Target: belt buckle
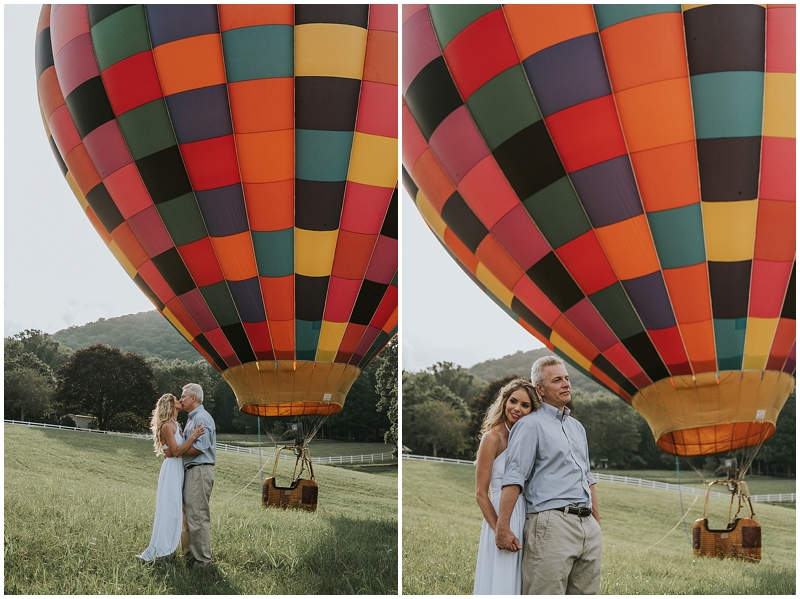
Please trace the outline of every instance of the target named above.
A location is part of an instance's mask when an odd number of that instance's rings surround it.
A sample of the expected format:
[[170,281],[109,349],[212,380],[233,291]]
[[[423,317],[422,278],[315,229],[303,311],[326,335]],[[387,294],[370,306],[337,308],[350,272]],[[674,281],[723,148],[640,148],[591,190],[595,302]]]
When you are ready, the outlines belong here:
[[582,518],[587,517],[591,515],[591,509],[586,507],[582,507],[578,508],[578,516]]

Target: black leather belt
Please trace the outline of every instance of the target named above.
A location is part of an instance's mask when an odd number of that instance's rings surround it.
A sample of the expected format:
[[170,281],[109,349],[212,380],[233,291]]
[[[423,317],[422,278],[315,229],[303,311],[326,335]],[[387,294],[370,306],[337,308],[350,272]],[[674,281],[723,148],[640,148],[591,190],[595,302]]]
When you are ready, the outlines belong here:
[[197,466],[203,466],[207,465],[209,466],[213,466],[213,464],[208,464],[204,463],[200,464],[201,463],[197,463],[193,464],[187,465],[185,469],[188,470],[193,468]]
[[580,507],[566,506],[563,508],[555,508],[555,511],[565,512],[563,513],[568,514],[572,514],[577,515],[582,518],[592,515],[592,511],[591,508],[585,507]]

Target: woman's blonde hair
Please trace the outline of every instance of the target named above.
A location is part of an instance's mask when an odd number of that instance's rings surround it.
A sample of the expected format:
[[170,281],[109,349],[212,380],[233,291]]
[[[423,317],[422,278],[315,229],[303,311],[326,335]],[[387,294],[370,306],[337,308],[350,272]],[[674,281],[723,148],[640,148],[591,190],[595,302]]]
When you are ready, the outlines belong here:
[[532,411],[538,410],[541,405],[540,401],[533,385],[530,381],[522,378],[515,378],[500,389],[485,416],[480,430],[479,437],[495,426],[504,422],[505,414],[504,414],[506,403],[511,395],[516,391],[523,388],[527,393],[531,401]]
[[150,424],[150,429],[153,434],[154,440],[154,446],[156,455],[163,455],[163,448],[164,442],[161,436],[161,428],[164,423],[172,420],[172,404],[176,399],[174,395],[168,393],[163,395],[159,398],[151,415]]

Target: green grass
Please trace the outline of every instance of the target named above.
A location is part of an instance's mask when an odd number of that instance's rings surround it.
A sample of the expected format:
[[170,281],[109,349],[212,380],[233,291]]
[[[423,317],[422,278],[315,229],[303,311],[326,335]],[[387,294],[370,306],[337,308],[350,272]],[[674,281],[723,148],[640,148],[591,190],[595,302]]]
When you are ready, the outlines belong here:
[[180,556],[160,565],[142,565],[134,556],[149,544],[160,460],[153,455],[151,442],[137,439],[5,425],[4,592],[8,594],[397,594],[397,477],[387,473],[380,476],[321,465],[314,468],[319,488],[319,503],[316,513],[262,508],[257,457],[219,451],[215,471],[215,486],[211,499],[213,568],[210,572],[187,570]]
[[[600,481],[596,489],[603,530],[603,560],[601,594],[786,594],[795,595],[796,560],[795,537],[795,511],[778,506],[758,504],[755,509],[762,528],[762,562],[757,564],[710,558],[695,558],[682,525],[674,529],[681,516],[678,493],[646,489]],[[402,589],[404,594],[471,594],[482,518],[474,498],[474,467],[407,460],[403,462],[403,576]],[[691,525],[702,513],[704,497],[700,496],[685,519],[691,536]],[[711,500],[710,516],[726,517],[728,500]],[[684,509],[688,509],[695,497],[683,495]]]

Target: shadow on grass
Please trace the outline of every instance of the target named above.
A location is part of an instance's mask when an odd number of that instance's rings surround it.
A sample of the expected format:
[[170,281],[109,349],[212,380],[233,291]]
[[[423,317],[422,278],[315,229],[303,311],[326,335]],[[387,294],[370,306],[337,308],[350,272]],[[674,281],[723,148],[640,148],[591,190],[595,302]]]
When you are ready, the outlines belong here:
[[320,594],[397,594],[398,571],[397,566],[398,526],[396,521],[384,520],[364,520],[341,516],[328,517],[332,532],[320,539],[316,546],[302,557],[304,568],[314,573],[322,587],[316,592]]
[[208,594],[214,594],[235,595],[242,594],[242,590],[235,585],[222,573],[217,565],[213,564],[209,567],[201,569],[196,569],[188,567],[183,557],[177,555],[150,563],[142,563],[141,567],[149,580],[151,588],[157,588],[162,587],[166,593],[187,595]]

